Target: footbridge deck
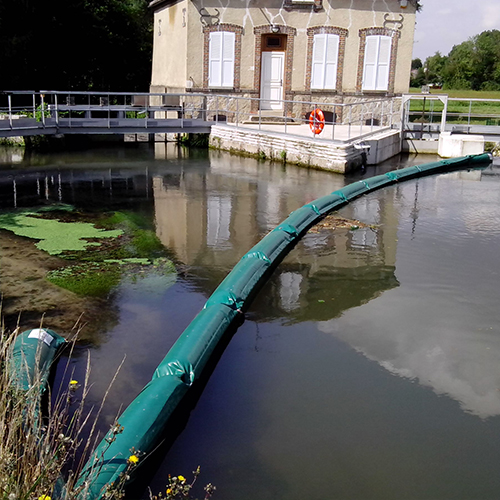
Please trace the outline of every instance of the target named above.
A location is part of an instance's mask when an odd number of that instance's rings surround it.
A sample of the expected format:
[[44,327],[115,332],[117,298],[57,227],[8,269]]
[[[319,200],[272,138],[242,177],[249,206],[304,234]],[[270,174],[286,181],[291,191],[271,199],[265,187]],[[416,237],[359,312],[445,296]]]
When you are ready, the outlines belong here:
[[0,98],[0,137],[67,134],[120,134],[143,133],[210,133],[214,120],[207,121],[207,107],[206,96],[197,94],[188,94],[188,99],[180,94],[172,94],[80,92],[60,92],[52,91],[32,92],[13,91],[3,92]]
[[139,118],[98,118],[94,117],[86,118],[49,118],[45,119],[43,123],[34,118],[21,118],[12,120],[6,119],[0,119],[0,137],[48,135],[69,134],[126,134],[149,133],[210,133],[211,128],[214,123],[199,119],[191,119],[177,118],[173,119]]

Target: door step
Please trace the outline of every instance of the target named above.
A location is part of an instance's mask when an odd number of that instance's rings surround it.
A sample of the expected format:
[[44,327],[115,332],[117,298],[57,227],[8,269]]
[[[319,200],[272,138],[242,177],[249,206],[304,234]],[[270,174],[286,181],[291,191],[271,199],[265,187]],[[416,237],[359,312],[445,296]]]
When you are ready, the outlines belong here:
[[266,113],[262,112],[260,116],[258,115],[250,115],[249,120],[242,122],[245,124],[255,124],[260,122],[267,124],[280,124],[282,125],[286,123],[288,125],[300,125],[301,122],[295,118],[287,117],[280,115],[273,115]]

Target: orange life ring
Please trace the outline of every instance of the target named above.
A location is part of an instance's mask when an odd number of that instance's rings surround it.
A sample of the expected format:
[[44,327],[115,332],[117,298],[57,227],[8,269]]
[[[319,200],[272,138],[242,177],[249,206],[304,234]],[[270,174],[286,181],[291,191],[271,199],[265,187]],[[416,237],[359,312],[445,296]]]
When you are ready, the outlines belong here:
[[311,129],[314,134],[320,134],[324,128],[325,120],[323,112],[319,108],[315,108],[310,114],[309,119],[309,125]]

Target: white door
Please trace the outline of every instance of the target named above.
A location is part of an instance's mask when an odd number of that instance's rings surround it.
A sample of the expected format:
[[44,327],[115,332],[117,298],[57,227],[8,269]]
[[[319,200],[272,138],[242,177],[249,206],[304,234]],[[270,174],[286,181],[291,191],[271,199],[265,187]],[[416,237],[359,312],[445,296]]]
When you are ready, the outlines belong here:
[[262,53],[261,84],[261,109],[275,110],[279,110],[283,109],[282,103],[283,95],[283,81],[285,52],[275,52],[267,51]]

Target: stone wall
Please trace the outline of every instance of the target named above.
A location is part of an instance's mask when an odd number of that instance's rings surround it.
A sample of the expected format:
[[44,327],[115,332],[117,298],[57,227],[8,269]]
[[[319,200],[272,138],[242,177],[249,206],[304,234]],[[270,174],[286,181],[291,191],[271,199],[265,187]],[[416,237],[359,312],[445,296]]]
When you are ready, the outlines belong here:
[[363,164],[363,152],[350,144],[346,145],[317,140],[311,140],[306,138],[288,137],[276,134],[253,132],[246,130],[239,130],[230,126],[218,125],[212,127],[210,138],[210,147],[225,150],[238,154],[253,156],[258,158],[293,163],[309,167],[341,173],[346,173],[357,168]]

